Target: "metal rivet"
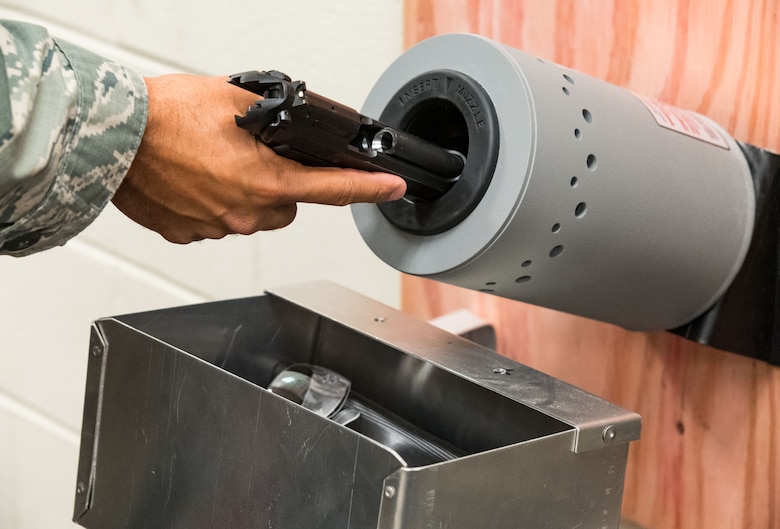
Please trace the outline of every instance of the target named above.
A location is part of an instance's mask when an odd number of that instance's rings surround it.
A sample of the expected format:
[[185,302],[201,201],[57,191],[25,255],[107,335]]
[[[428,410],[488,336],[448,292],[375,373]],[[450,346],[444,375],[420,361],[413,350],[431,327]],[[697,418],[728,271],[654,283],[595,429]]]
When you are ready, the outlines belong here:
[[391,486],[387,486],[384,492],[384,496],[389,499],[390,499],[394,497],[396,493],[396,491],[395,487]]
[[604,428],[602,435],[603,441],[607,444],[611,442],[615,439],[617,434],[614,426],[611,425]]
[[502,368],[498,367],[500,368],[494,368],[493,371],[494,374],[509,375],[510,375],[513,370],[513,369]]
[[380,317],[375,317],[374,320],[375,322],[382,323],[386,322],[386,318],[384,317],[378,316]]
[[102,348],[98,345],[94,345],[91,350],[92,355],[95,356],[100,356],[102,353]]
[[81,495],[85,493],[86,491],[86,487],[84,483],[82,482],[78,482],[77,484],[77,488],[76,490],[77,494]]

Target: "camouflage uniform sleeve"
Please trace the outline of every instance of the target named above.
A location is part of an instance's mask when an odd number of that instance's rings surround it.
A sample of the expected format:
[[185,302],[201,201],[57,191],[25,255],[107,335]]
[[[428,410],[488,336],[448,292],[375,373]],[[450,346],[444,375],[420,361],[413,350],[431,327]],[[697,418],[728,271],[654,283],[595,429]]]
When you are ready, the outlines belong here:
[[145,85],[140,75],[88,51],[52,37],[43,27],[18,22],[0,21],[0,254],[22,256],[63,244],[86,227],[108,203],[127,172],[138,147],[146,123],[147,97]]

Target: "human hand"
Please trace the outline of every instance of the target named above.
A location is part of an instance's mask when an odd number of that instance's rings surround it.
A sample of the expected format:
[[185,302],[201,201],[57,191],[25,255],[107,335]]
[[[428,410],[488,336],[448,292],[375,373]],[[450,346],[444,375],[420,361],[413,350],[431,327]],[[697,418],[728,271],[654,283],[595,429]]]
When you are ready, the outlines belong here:
[[258,97],[226,82],[225,78],[176,74],[146,79],[149,98],[149,113],[146,129],[137,154],[128,173],[113,198],[113,204],[132,220],[159,233],[170,242],[185,243],[205,239],[216,239],[232,233],[247,234],[286,226],[295,218],[298,202],[343,205],[358,202],[379,202],[400,199],[407,187],[402,179],[393,175],[348,169],[307,167],[278,155],[235,124],[234,115],[242,114]]

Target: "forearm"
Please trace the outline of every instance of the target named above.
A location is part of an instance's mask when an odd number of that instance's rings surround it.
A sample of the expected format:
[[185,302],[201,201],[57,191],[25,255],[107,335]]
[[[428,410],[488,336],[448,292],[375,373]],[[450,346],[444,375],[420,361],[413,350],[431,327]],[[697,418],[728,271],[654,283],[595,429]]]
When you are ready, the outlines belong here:
[[127,172],[138,147],[146,121],[146,88],[140,75],[82,49],[53,38],[43,28],[12,22],[1,22],[0,28],[0,253],[22,256],[62,244],[86,227],[100,212],[111,198]]
[[42,27],[0,22],[0,195],[0,254],[26,255],[62,244],[85,228],[110,200],[131,219],[173,241],[182,243],[236,233],[245,234],[285,226],[293,220],[298,202],[343,205],[355,202],[375,202],[399,199],[407,190],[403,180],[393,175],[335,168],[306,167],[280,156],[236,126],[234,118],[255,101],[256,96],[227,83],[227,77],[170,75],[144,80],[137,74],[78,47],[51,38]]

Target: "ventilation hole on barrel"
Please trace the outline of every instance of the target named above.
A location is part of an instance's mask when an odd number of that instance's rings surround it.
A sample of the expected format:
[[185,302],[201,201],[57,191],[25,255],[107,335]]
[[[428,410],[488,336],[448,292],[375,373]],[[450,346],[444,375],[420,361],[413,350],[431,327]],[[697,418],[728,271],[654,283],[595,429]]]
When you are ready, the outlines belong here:
[[579,128],[575,128],[574,131],[574,135],[576,139],[580,139],[582,135],[581,131]]
[[561,228],[561,227],[560,223],[555,223],[552,227],[551,231],[554,233],[556,233],[560,232]]
[[496,282],[494,281],[490,281],[485,283],[486,286],[492,286],[496,285]]
[[531,276],[527,275],[519,277],[514,281],[519,284],[520,284],[528,282],[531,280]]
[[568,75],[567,74],[563,74],[564,79],[569,82],[569,83],[573,85],[574,83],[574,79]]
[[588,123],[592,123],[592,115],[588,109],[583,109],[582,113],[584,120]]
[[578,204],[577,205],[575,209],[575,217],[580,218],[584,216],[586,212],[587,208],[586,202],[582,202]]
[[589,170],[594,171],[597,167],[597,159],[595,155],[593,154],[589,154],[586,161],[587,166]]
[[521,267],[526,268],[530,266],[531,266],[532,262],[531,260],[526,260],[521,263]]
[[575,176],[573,176],[570,181],[570,185],[573,189],[574,188],[578,187],[579,183],[579,181],[577,177]]
[[565,95],[570,95],[570,90],[565,86],[564,87],[563,85],[562,90]]
[[563,252],[564,248],[562,245],[557,245],[550,250],[549,256],[553,258],[558,256]]

